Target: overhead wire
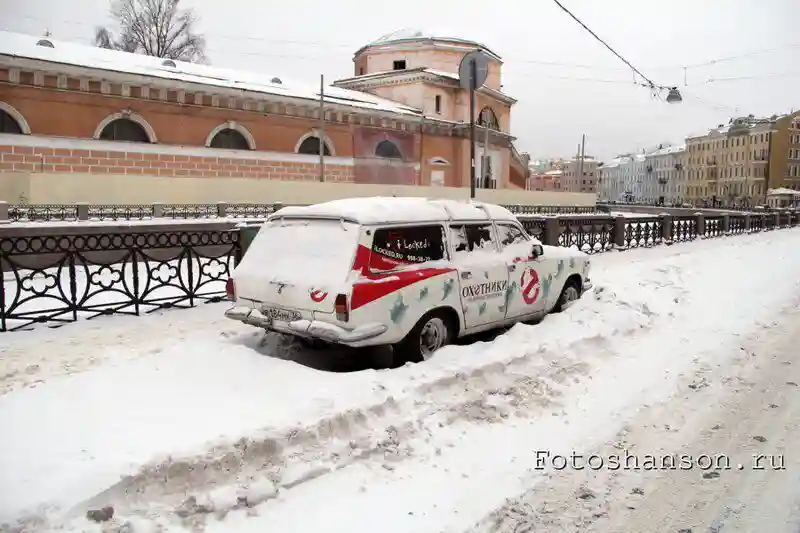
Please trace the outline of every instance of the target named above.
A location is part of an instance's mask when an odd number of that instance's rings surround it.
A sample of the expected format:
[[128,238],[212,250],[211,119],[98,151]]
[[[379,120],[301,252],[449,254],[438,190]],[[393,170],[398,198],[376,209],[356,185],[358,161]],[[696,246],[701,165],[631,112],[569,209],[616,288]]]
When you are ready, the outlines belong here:
[[[363,45],[287,39],[273,39],[239,35],[211,34],[207,36],[217,40],[260,42],[266,44],[278,44],[308,46],[329,49],[334,47],[356,49]],[[320,56],[285,53],[274,53],[250,50],[230,52],[226,49],[212,46],[205,49],[213,53],[295,60],[320,61]],[[791,44],[780,47],[757,50],[740,54],[722,57],[691,65],[659,68],[693,69],[762,54],[780,51],[789,48],[800,48],[800,44]],[[617,52],[564,6],[559,0],[553,1],[620,59],[637,75],[645,80],[647,84],[640,83],[634,78],[633,83],[653,88],[667,88],[654,83]],[[520,64],[614,71],[620,72],[627,69],[584,64],[532,59],[510,60],[511,64]],[[702,82],[686,85],[693,86],[721,82],[743,81],[762,78],[792,76],[797,75],[798,71],[765,75],[737,76],[722,78],[710,78]],[[622,80],[536,74],[538,76],[550,79],[558,79],[582,82],[613,83],[632,83],[628,80]],[[97,25],[83,21],[71,20],[59,20],[60,23],[93,28]],[[47,22],[44,18],[27,15],[19,15],[14,18],[43,22]],[[6,31],[16,31],[6,27],[1,27]]]
[[[260,37],[211,33],[205,35],[215,40],[260,42],[267,44],[283,44],[316,47],[328,49],[333,48],[347,48],[355,50],[361,47],[364,43],[342,43],[327,41],[287,39],[273,39]],[[654,70],[681,69],[691,69],[767,53],[776,52],[790,48],[800,48],[800,44],[789,44],[784,46],[767,49],[762,49],[735,55],[718,58],[690,65],[681,65],[650,67]],[[534,59],[514,59],[508,60],[514,64],[531,64],[535,65],[613,71],[623,71],[628,69],[615,67]],[[313,60],[320,58],[293,54],[273,54],[264,52],[236,51],[235,55],[247,55],[269,57],[306,59]],[[59,23],[94,28],[98,25],[83,21],[71,20],[60,20]],[[46,23],[48,19],[27,15],[18,15],[15,19],[24,19]],[[220,48],[211,47],[208,51],[224,51]],[[0,28],[7,31],[16,31],[10,28]]]
[[661,89],[665,89],[669,87],[661,86],[656,84],[646,76],[605,41],[601,38],[582,21],[570,11],[558,0],[553,0],[558,6],[588,32],[598,41],[602,44],[629,67],[634,72],[647,82],[648,86],[652,89],[660,88]]

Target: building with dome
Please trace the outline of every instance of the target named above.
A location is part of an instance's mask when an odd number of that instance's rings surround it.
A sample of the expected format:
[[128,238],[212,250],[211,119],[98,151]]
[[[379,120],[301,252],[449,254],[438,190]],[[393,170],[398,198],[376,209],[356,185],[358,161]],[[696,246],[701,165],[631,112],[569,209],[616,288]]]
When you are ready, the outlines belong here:
[[[469,91],[460,87],[458,69],[463,56],[475,50],[483,50],[489,57],[489,73],[486,83],[478,91],[476,97],[476,123],[489,129],[489,165],[485,172],[479,168],[479,176],[490,175],[489,186],[493,188],[524,187],[527,163],[514,150],[510,128],[511,109],[517,100],[503,93],[501,81],[502,59],[488,47],[478,42],[456,37],[451,32],[404,29],[383,36],[359,49],[354,55],[354,77],[335,81],[337,87],[369,93],[419,109],[426,120],[445,125],[450,135],[454,137],[448,160],[451,162],[446,184],[454,186],[469,186]],[[483,161],[485,130],[479,133],[478,162]],[[479,181],[478,186],[487,184]]]
[[[461,197],[470,180],[468,94],[458,83],[458,67],[463,55],[481,48],[490,56],[489,79],[477,93],[478,157],[488,148],[489,189],[524,191],[527,162],[515,149],[510,131],[511,110],[516,100],[502,91],[502,58],[485,45],[441,31],[401,30],[376,39],[354,52],[354,75],[324,88],[324,135],[321,127],[319,86],[271,76],[162,59],[1,31],[0,35],[0,200],[14,203],[23,199],[33,203],[86,201],[96,203],[246,201],[314,202],[335,196],[384,194],[387,186],[441,187],[441,195]],[[561,198],[537,203],[575,202]]]

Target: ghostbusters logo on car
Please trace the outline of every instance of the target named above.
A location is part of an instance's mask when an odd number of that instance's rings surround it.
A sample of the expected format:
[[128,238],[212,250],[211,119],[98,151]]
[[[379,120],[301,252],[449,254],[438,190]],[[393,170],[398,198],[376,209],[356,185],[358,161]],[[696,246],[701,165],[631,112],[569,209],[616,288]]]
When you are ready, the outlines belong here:
[[520,280],[521,292],[522,297],[526,304],[532,304],[537,301],[541,287],[538,274],[533,268],[528,268],[523,273]]
[[318,303],[319,303],[325,300],[325,299],[328,295],[328,293],[318,289],[315,289],[311,291],[310,296],[312,300]]

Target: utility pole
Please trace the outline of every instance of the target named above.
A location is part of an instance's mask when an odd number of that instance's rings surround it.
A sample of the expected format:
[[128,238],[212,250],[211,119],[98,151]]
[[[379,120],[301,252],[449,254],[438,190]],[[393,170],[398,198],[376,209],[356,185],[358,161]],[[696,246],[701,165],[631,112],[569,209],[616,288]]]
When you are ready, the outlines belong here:
[[579,172],[579,180],[582,180],[578,185],[582,185],[583,175],[584,164],[585,152],[585,134],[583,134],[581,143],[580,147]]
[[490,174],[491,170],[489,165],[490,161],[489,148],[489,143],[490,135],[487,117],[483,117],[484,129],[484,149],[482,171],[484,182],[484,188],[490,188],[489,185],[491,182],[491,176]]
[[470,198],[475,199],[476,178],[475,151],[475,98],[477,70],[476,62],[474,59],[469,62],[469,75],[470,79],[469,90],[470,135],[470,159],[471,163],[470,182]]
[[[424,108],[420,117],[419,134],[419,147],[420,167],[419,174],[418,185],[423,185],[425,181],[424,148],[424,138],[425,116]],[[429,182],[428,185],[432,185]]]
[[324,173],[324,164],[325,130],[324,92],[324,75],[320,74],[320,90],[319,113],[319,133],[318,140],[320,176],[319,177],[320,182],[325,182]]

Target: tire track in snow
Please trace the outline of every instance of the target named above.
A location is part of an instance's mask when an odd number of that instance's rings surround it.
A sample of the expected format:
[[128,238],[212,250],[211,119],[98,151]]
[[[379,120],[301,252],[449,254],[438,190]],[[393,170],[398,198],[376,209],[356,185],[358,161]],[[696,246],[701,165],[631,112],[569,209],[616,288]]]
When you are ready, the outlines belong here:
[[[204,520],[211,511],[219,515],[243,506],[251,506],[304,483],[359,462],[377,462],[390,471],[398,463],[419,453],[439,453],[442,443],[437,441],[437,435],[454,428],[463,433],[463,425],[501,423],[511,417],[534,418],[545,409],[559,408],[559,398],[565,390],[591,373],[593,364],[608,355],[606,336],[620,337],[635,334],[649,328],[661,316],[649,310],[645,301],[622,298],[599,286],[598,291],[587,295],[593,301],[587,310],[581,303],[566,311],[582,322],[600,318],[608,308],[626,307],[625,315],[604,336],[589,329],[572,343],[549,349],[544,348],[499,362],[474,365],[470,371],[437,378],[407,390],[402,397],[389,395],[379,402],[324,418],[312,425],[263,431],[261,435],[212,448],[203,456],[167,458],[147,465],[133,475],[71,510],[68,516],[74,518],[84,515],[87,509],[113,505],[119,516],[148,516],[154,506],[162,509],[160,518],[191,523]],[[254,491],[255,495],[248,501],[247,494]]]
[[492,512],[472,529],[472,533],[560,533],[564,531],[615,533],[698,532],[717,533],[763,531],[797,533],[800,515],[797,511],[800,488],[791,472],[798,459],[787,456],[787,471],[754,471],[747,466],[742,472],[736,470],[736,461],[749,458],[749,453],[785,453],[790,450],[799,425],[794,391],[784,383],[798,373],[797,361],[786,360],[786,348],[797,345],[800,335],[797,329],[799,299],[775,315],[783,317],[783,324],[763,323],[739,346],[733,346],[728,361],[697,360],[694,371],[681,378],[679,398],[650,407],[617,434],[614,440],[586,453],[604,456],[626,450],[638,455],[680,453],[717,455],[723,454],[731,459],[733,470],[719,472],[719,478],[703,476],[704,472],[697,467],[690,471],[626,470],[568,470],[546,476],[541,483]]
[[[331,417],[319,423],[292,430],[275,430],[270,434],[244,440],[244,445],[221,445],[203,457],[169,459],[151,464],[112,489],[106,491],[92,502],[111,501],[123,512],[152,514],[153,509],[160,509],[168,516],[173,516],[190,488],[201,501],[212,487],[230,482],[249,483],[248,473],[258,481],[266,479],[276,464],[277,486],[295,487],[314,476],[337,470],[349,464],[379,457],[382,450],[377,443],[388,441],[390,450],[405,442],[411,442],[424,431],[428,432],[429,444],[445,424],[445,407],[452,407],[452,425],[466,420],[473,424],[504,420],[502,412],[523,416],[529,406],[522,403],[519,415],[509,408],[510,402],[497,401],[494,396],[513,398],[515,389],[524,398],[535,397],[544,398],[556,405],[558,394],[575,378],[581,375],[581,363],[586,364],[583,371],[591,371],[594,360],[580,362],[559,351],[550,349],[513,359],[520,373],[543,378],[539,382],[531,381],[532,390],[510,378],[505,361],[485,364],[459,376],[442,377],[402,392],[392,405],[386,400],[343,414],[354,434],[373,439],[369,444],[349,453],[342,445],[341,429],[328,431],[319,425],[325,422],[334,425]],[[648,308],[652,294],[643,293],[627,309],[628,327],[609,328],[600,335],[590,328],[583,337],[566,348],[581,356],[585,350],[598,351],[607,337],[632,333],[650,325],[655,318],[671,314],[672,305],[654,311]],[[597,296],[608,299],[591,309],[597,316],[618,306],[626,306],[627,299],[615,298],[609,292],[599,291]],[[305,474],[291,470],[305,461],[316,461],[318,465],[327,460],[334,463]],[[675,287],[668,282],[676,274],[648,272],[648,280],[663,282],[662,289]],[[577,325],[597,317],[581,312],[580,305],[567,312]],[[258,454],[255,450],[274,450],[268,443],[271,439],[277,441],[281,449]],[[457,397],[469,387],[475,395],[469,400]],[[509,389],[509,394],[489,394],[489,390]],[[343,461],[336,456],[336,446],[345,450]],[[234,505],[228,489],[226,506],[231,509]],[[645,270],[649,261],[639,260],[636,266]],[[536,391],[554,382],[549,392]],[[279,458],[272,462],[263,460],[265,456]],[[383,464],[391,465],[384,452]],[[505,380],[493,381],[496,376],[504,376]],[[578,368],[566,370],[573,362]],[[639,257],[652,252],[644,249]],[[554,373],[548,382],[548,369]],[[633,277],[637,269],[626,272]],[[182,464],[170,470],[172,463]],[[427,394],[432,398],[418,399]],[[732,241],[725,246],[737,246]],[[426,422],[419,427],[420,418]],[[383,411],[372,409],[383,406]]]

